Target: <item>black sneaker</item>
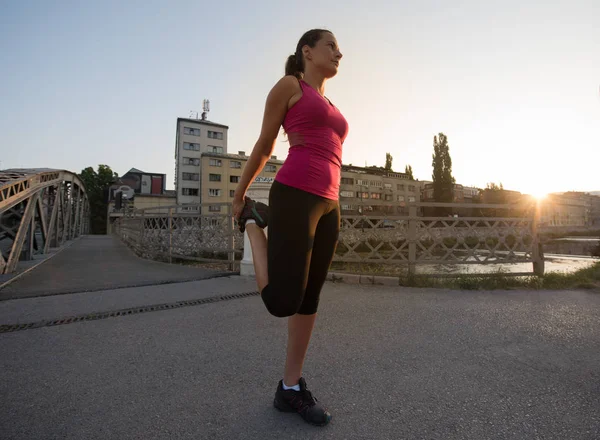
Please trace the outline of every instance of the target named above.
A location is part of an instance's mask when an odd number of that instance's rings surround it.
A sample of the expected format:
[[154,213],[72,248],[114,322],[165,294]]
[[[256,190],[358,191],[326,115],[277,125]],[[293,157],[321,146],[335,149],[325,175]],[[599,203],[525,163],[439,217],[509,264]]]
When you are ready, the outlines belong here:
[[245,205],[238,221],[240,232],[244,233],[246,221],[250,219],[254,220],[258,226],[264,229],[268,224],[268,206],[263,203],[254,201],[248,197],[245,197]]
[[288,412],[296,412],[300,414],[305,421],[311,424],[319,426],[324,426],[328,424],[332,417],[328,410],[322,406],[307,388],[306,383],[304,378],[300,378],[299,383],[300,391],[288,390],[283,390],[283,381],[280,380],[275,394],[274,405],[279,411]]

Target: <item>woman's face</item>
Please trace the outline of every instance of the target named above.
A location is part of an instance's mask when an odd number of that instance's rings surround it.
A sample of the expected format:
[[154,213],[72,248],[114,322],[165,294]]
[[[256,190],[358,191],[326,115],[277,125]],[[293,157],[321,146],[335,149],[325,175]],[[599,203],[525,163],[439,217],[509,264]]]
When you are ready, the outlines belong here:
[[338,71],[340,61],[343,55],[340,51],[334,35],[328,32],[324,32],[319,40],[313,48],[305,45],[303,49],[306,62],[313,64],[317,69],[323,73],[326,78],[330,78],[336,75]]

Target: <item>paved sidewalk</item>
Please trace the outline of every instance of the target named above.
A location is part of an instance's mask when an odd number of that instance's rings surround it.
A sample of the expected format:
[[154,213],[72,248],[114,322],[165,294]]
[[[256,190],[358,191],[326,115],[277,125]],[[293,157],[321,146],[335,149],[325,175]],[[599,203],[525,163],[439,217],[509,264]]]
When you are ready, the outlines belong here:
[[175,283],[184,281],[199,280],[219,276],[223,273],[201,268],[162,263],[139,258],[114,236],[96,236],[88,235],[81,238],[55,256],[13,282],[0,291],[0,300],[80,292],[86,292],[128,287]]
[[[306,425],[298,416],[278,413],[271,405],[277,380],[281,378],[286,338],[286,320],[270,317],[258,296],[166,310],[0,334],[0,431],[2,439],[361,439],[566,439],[589,440],[600,438],[600,294],[586,291],[534,292],[474,292],[326,283],[320,312],[305,368],[308,385],[333,414],[332,424],[322,429]],[[0,301],[0,324],[45,319],[254,290],[252,279],[234,277],[184,283]]]

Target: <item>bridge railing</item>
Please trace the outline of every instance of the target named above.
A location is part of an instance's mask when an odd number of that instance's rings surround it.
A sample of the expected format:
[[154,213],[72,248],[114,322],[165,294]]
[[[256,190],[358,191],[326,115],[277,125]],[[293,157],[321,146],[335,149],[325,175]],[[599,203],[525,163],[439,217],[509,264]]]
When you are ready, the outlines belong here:
[[[177,261],[193,261],[205,263],[226,263],[232,271],[237,269],[243,253],[243,236],[234,225],[231,204],[227,203],[178,205],[131,211],[115,221],[115,231],[129,247],[142,257],[170,262]],[[207,212],[210,208],[214,212]]]
[[[414,203],[407,206],[408,215],[342,215],[338,245],[333,263],[355,272],[368,272],[372,267],[403,268],[409,274],[415,274],[418,265],[492,265],[518,263],[532,263],[531,272],[514,272],[510,275],[541,275],[545,270],[538,229],[539,211],[535,206],[486,204]],[[142,257],[165,261],[184,260],[211,263],[227,263],[231,270],[237,270],[244,251],[244,240],[233,220],[230,203],[168,206],[134,211],[117,220],[115,232]]]
[[59,248],[69,241],[87,233],[89,228],[90,208],[86,191],[82,182],[77,175],[65,170],[41,169],[11,169],[9,170],[0,170],[0,274],[10,274],[18,271],[19,261],[36,259],[50,252],[51,248]]
[[[343,263],[347,270],[365,272],[367,267],[379,267],[383,273],[392,266],[403,266],[409,276],[416,274],[416,267],[420,265],[491,265],[525,263],[532,263],[532,272],[511,272],[510,275],[541,275],[544,271],[543,257],[538,230],[539,211],[535,206],[483,204],[427,203],[415,203],[408,206],[408,215],[399,216],[375,215],[342,215],[339,242],[333,262]],[[481,216],[482,212],[495,216]],[[474,217],[474,211],[480,215]]]

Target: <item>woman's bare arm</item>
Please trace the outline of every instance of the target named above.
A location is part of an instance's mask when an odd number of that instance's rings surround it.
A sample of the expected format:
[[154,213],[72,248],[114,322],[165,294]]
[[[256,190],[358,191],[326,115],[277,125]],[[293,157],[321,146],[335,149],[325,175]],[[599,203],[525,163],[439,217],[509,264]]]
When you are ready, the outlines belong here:
[[249,186],[260,173],[271,156],[275,145],[276,139],[288,109],[288,104],[293,95],[297,93],[299,88],[298,81],[294,76],[285,76],[273,87],[267,97],[260,136],[257,141],[247,162],[235,192],[234,198],[234,202],[242,202]]

